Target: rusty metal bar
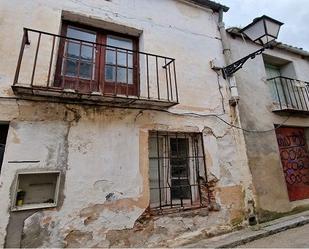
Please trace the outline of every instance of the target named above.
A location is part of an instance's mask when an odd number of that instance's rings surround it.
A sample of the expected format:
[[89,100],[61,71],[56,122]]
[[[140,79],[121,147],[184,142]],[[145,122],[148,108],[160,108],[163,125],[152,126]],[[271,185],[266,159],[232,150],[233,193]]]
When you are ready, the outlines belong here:
[[128,69],[129,65],[128,60],[128,51],[126,51],[126,95],[128,98],[129,92],[128,94],[129,90],[129,80],[128,76],[129,78],[128,74],[129,70]]
[[[84,76],[86,76],[87,84],[90,84],[89,89],[94,92],[96,88],[104,94],[106,88],[104,76],[105,64],[103,59],[95,58],[103,53],[103,48],[113,48],[116,54],[116,63],[113,67],[113,80],[116,84],[111,86],[111,92],[117,95],[121,87],[121,93],[129,97],[132,90],[138,98],[149,99],[155,99],[167,102],[178,102],[178,95],[175,64],[175,59],[154,54],[141,52],[134,50],[124,49],[94,42],[90,42],[79,39],[69,38],[65,36],[52,34],[47,32],[30,29],[25,28],[23,36],[13,84],[17,84],[19,80],[24,58],[25,45],[29,43],[28,34],[33,35],[28,32],[34,32],[38,34],[38,38],[34,37],[37,42],[30,57],[34,64],[30,66],[32,70],[27,82],[31,87],[36,84],[36,77],[38,77],[38,67],[41,62],[41,56],[44,36],[52,36],[49,40],[50,49],[48,53],[50,57],[47,56],[44,87],[49,90],[53,83],[53,68],[56,66],[56,87],[60,90],[66,88],[81,89],[82,92],[84,88]],[[144,82],[140,82],[140,68],[139,63],[140,55],[146,55],[146,69]],[[73,58],[68,56],[68,48],[71,43],[79,44],[79,55]],[[119,72],[120,65],[118,56],[120,49],[125,51],[127,67]],[[85,46],[91,47],[91,63],[89,53],[89,60],[83,60],[82,52]],[[164,89],[164,71],[162,71],[163,79],[160,79],[160,69],[163,63],[165,72],[167,96],[165,98]],[[57,59],[57,65],[54,65],[55,60],[57,56],[57,46],[58,44],[57,37],[59,37],[59,59]],[[130,53],[133,53],[133,68],[129,68],[130,58]],[[126,71],[126,78],[120,80],[120,73]],[[82,71],[84,63],[87,67],[87,71]],[[133,76],[133,86],[129,84]],[[152,72],[156,74],[152,80]],[[148,91],[140,91],[146,87]],[[154,61],[151,60],[150,56],[154,56]],[[145,85],[141,88],[141,83]],[[72,63],[74,67],[70,67]],[[170,67],[173,63],[173,68]],[[72,73],[69,73],[69,68]],[[132,76],[129,76],[132,71]]]
[[[176,59],[169,57],[167,57],[151,53],[142,52],[140,51],[123,48],[120,49],[132,52],[136,52],[137,53],[146,55],[151,56],[157,56],[160,58],[166,59],[170,60],[169,64],[170,63],[174,60]],[[115,49],[119,49],[119,47],[108,45],[100,43],[92,42],[79,39],[75,38],[70,38],[70,40],[73,40],[79,42],[83,42],[91,44],[94,44],[106,47]],[[27,31],[29,31],[39,33],[46,35],[54,36],[66,39],[68,37],[64,36],[55,34],[43,31],[41,31],[33,29],[27,28],[23,28]]]
[[177,103],[179,102],[178,93],[177,80],[176,75],[176,71],[175,60],[173,60],[173,66],[174,74],[175,88],[176,99]]
[[149,59],[147,54],[146,57],[146,74],[147,90],[147,98],[150,99],[150,95],[149,80]]
[[55,42],[55,36],[53,36],[52,47],[51,53],[49,66],[48,75],[47,87],[49,87],[50,83],[50,77],[52,65],[54,52]]
[[304,110],[304,107],[302,101],[301,96],[299,92],[299,88],[300,87],[296,86],[296,81],[294,81],[295,88],[297,89],[297,93],[298,93],[299,100],[302,110]]
[[307,95],[306,102],[309,102],[309,97],[307,86],[308,88],[308,86],[305,82],[305,88],[304,86],[306,95],[306,97]]
[[303,87],[300,88],[303,98],[306,108],[307,111],[308,109],[308,107],[306,99],[303,91]]
[[162,208],[161,205],[162,205],[161,200],[162,202],[161,191],[161,179],[160,158],[159,136],[159,132],[157,131],[156,135],[158,136],[156,137],[157,143],[157,152],[158,160],[157,158],[158,166],[158,179],[159,195],[160,209]]
[[160,99],[160,86],[159,77],[158,62],[158,58],[156,55],[155,59],[156,57],[156,74],[157,88],[157,93],[158,95],[157,94],[159,101]]
[[278,97],[280,108],[281,109],[282,109],[281,98],[280,99],[280,94],[278,90],[276,78],[272,79],[274,80],[276,90]]
[[115,53],[116,57],[115,60],[116,58],[115,63],[115,82],[114,95],[117,95],[117,87],[118,83],[117,85],[118,79],[118,49],[115,49]]
[[283,94],[284,96],[285,103],[288,107],[288,100],[287,102],[286,92],[283,82],[283,81],[280,77],[280,83],[282,87]]
[[[289,79],[285,79],[286,83],[287,81],[288,80],[289,80],[291,88],[292,88],[292,92],[295,98],[295,102],[296,102],[297,109],[299,109],[299,106],[295,92],[295,88],[294,90],[295,86],[293,82],[292,84],[292,80]],[[293,105],[292,108],[294,108]]]
[[34,61],[32,73],[30,86],[33,86],[34,77],[35,73],[37,60],[39,48],[41,39],[41,33],[39,33],[37,44],[35,56]]
[[169,62],[165,61],[165,65],[162,66],[164,69],[168,67],[174,60],[175,59],[171,59],[166,57],[165,59],[170,59],[170,61]]
[[[104,96],[105,90],[105,83],[104,85],[105,79],[103,79],[105,76],[105,71],[104,72],[101,69],[101,60],[102,48],[101,46],[96,44],[96,56],[98,56],[99,57],[98,62],[98,66],[95,60],[95,64],[96,69],[95,73],[95,76],[97,76],[97,91],[99,92],[101,89],[101,91]],[[102,78],[102,74],[103,72],[103,77]],[[105,69],[105,67],[104,66],[104,71]],[[102,85],[101,83],[102,80]],[[97,72],[97,75],[96,74]]]
[[77,62],[78,63],[77,66],[77,72],[76,83],[75,90],[79,90],[80,80],[80,70],[82,59],[81,60],[82,46],[82,42],[80,42],[79,45],[80,46],[79,49],[79,58]]
[[[169,95],[169,89],[168,78],[168,74],[166,66],[165,68],[163,67],[165,69],[166,79],[167,94],[167,100],[169,101],[170,100]],[[165,64],[167,62],[166,58],[165,60]]]
[[23,30],[23,35],[20,51],[18,59],[17,64],[16,70],[14,78],[13,85],[17,84],[18,82],[20,70],[23,57],[24,50],[25,46],[27,43],[27,41],[29,45],[30,44],[28,38],[28,34],[26,29]]
[[169,78],[171,95],[171,101],[173,101],[174,97],[173,96],[173,92],[172,81],[171,74],[170,65],[169,63],[168,68]]
[[[293,108],[293,100],[291,96],[289,88],[289,85],[286,80],[286,87],[289,98],[291,102],[292,103],[290,103]],[[282,88],[283,91],[286,91],[284,90],[286,89]],[[288,103],[287,106],[288,108]],[[293,88],[292,89],[293,91]]]

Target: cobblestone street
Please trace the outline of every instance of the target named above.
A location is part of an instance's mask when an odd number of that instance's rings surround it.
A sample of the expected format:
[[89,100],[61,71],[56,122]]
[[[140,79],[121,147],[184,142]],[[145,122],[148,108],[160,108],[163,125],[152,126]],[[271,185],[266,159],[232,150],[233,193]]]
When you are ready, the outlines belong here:
[[292,229],[287,230],[270,236],[265,238],[260,239],[241,246],[239,247],[242,248],[308,248],[309,246],[309,224],[302,226]]

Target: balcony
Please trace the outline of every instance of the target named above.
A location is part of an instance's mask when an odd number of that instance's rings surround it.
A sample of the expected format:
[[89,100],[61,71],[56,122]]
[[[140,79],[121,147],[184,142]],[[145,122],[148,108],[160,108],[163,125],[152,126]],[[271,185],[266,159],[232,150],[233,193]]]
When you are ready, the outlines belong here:
[[178,103],[178,93],[176,76],[175,59],[154,54],[141,52],[133,49],[108,45],[87,40],[78,39],[62,35],[58,35],[36,30],[24,28],[24,32],[12,89],[17,96],[23,99],[45,99],[49,101],[69,103],[79,103],[111,106],[153,109],[166,109]]
[[267,80],[270,86],[274,103],[273,112],[281,113],[286,112],[290,113],[294,112],[306,114],[309,114],[309,83],[302,81],[285,77],[280,76],[278,77],[271,78]]

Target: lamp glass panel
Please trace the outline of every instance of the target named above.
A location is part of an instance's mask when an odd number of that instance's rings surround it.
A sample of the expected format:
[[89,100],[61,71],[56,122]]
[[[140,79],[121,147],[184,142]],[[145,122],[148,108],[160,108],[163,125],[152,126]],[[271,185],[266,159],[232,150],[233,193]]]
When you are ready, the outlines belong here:
[[265,36],[261,38],[263,44],[261,45],[264,45],[274,40],[275,40],[275,38],[267,35],[266,35]]
[[278,36],[279,31],[280,27],[280,25],[276,23],[273,22],[273,21],[265,19],[265,21],[267,29],[267,34],[270,35],[271,35],[277,38]]
[[254,41],[264,35],[265,35],[265,30],[263,20],[260,20],[253,25],[244,30],[243,29],[243,33],[249,37],[252,41]]

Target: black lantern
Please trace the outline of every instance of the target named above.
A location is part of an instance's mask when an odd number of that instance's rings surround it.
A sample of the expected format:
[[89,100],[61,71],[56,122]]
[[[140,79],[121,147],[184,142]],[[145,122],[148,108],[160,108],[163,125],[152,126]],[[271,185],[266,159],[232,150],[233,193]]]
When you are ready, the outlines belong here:
[[235,72],[239,70],[248,59],[254,59],[256,55],[260,54],[266,49],[270,47],[269,44],[277,38],[280,28],[283,24],[283,23],[267,16],[265,15],[254,19],[252,23],[251,23],[239,31],[246,35],[249,39],[258,44],[263,46],[262,48],[250,54],[227,66],[222,69],[224,78],[231,77]]
[[279,33],[280,27],[284,24],[281,22],[276,20],[265,15],[262,16],[254,19],[253,22],[248,25],[242,29],[241,28],[240,32],[245,34],[249,39],[263,46],[264,46],[274,40],[277,39]]

